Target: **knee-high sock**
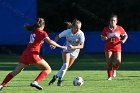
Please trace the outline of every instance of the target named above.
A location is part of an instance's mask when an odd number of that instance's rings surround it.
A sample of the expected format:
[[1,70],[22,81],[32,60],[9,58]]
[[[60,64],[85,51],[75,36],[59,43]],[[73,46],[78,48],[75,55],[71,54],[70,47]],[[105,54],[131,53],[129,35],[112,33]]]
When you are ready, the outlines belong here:
[[62,67],[61,68],[56,75],[57,75],[60,80],[62,80],[68,68],[68,63],[63,63]]
[[48,75],[46,71],[42,71],[35,80],[37,82],[39,82],[43,79]]
[[14,77],[10,72],[5,78],[1,84],[3,86],[4,86]]
[[111,77],[112,77],[113,71],[112,67],[109,67],[107,68],[108,78]]

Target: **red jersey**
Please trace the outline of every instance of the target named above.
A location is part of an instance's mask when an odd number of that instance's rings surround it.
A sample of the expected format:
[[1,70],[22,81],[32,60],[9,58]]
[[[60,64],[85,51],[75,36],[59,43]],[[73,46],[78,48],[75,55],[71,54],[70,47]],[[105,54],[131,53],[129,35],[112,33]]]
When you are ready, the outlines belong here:
[[20,63],[26,64],[26,65],[35,63],[41,61],[43,58],[38,54],[40,53],[40,49],[44,41],[45,37],[48,37],[47,33],[45,31],[39,30],[36,30],[32,31],[32,32],[30,36],[30,40],[29,43],[27,47],[20,57],[19,60]]
[[121,45],[120,40],[122,35],[123,36],[125,34],[125,30],[120,26],[116,25],[118,26],[113,30],[110,29],[109,26],[105,27],[102,32],[102,36],[106,36],[108,38],[105,45],[105,52],[113,51],[114,52],[120,52],[121,50]]
[[47,33],[45,31],[39,30],[36,30],[32,31],[32,32],[30,36],[30,40],[26,49],[28,51],[37,51],[39,54],[40,52],[41,47],[44,42],[45,37],[48,37]]

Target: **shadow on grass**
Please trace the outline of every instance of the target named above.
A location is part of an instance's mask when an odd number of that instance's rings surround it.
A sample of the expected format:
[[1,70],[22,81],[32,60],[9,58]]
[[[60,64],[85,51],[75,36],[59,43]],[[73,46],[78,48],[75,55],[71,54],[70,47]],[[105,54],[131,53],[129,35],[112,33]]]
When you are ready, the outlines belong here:
[[[106,70],[106,64],[104,56],[104,54],[95,54],[97,55],[91,54],[83,54],[85,55],[80,55],[79,57],[72,66],[72,67],[68,69],[71,70]],[[139,71],[140,69],[140,62],[139,58],[140,54],[125,54],[125,55],[123,54],[122,62],[120,68],[120,70],[132,70]],[[12,56],[8,55],[3,55],[1,56],[0,57],[0,71],[5,70],[13,70],[16,66],[18,64],[17,60],[18,62],[18,57],[14,55],[15,56],[11,55]],[[62,62],[61,55],[47,55],[47,57],[46,59],[44,55],[44,57],[47,62],[48,62],[52,69],[53,70],[59,70],[61,68],[62,64]],[[25,70],[37,70],[39,69],[32,65],[28,66]]]

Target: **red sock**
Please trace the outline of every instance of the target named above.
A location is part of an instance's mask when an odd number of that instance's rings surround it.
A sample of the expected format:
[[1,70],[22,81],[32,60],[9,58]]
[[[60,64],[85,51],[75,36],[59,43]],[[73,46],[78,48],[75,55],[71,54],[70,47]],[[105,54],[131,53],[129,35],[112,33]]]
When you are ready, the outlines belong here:
[[46,71],[42,71],[35,80],[35,81],[39,82],[48,75]]
[[118,64],[117,66],[113,66],[113,70],[115,70],[119,69],[119,68]]
[[107,68],[108,77],[112,77],[113,72],[112,67],[108,67],[110,68]]
[[5,78],[1,84],[3,86],[4,86],[14,77],[10,72]]

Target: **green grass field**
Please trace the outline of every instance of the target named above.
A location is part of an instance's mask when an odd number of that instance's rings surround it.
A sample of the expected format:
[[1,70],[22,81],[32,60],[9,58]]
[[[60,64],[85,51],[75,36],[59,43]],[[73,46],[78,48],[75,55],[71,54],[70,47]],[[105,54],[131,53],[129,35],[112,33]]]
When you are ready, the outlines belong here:
[[[105,71],[106,66],[105,59],[103,54],[96,54],[90,55],[86,54],[82,54],[77,60],[71,68],[69,69],[64,78],[63,86],[61,87],[56,86],[56,82],[53,86],[48,86],[48,82],[61,66],[62,64],[61,56],[57,55],[50,55],[44,56],[44,57],[48,63],[49,63],[53,70],[51,74],[41,82],[40,83],[40,84],[44,89],[40,91],[36,89],[29,86],[32,81],[34,80],[39,73],[39,70],[35,67],[31,65],[31,66],[27,68],[13,79],[4,87],[2,91],[0,91],[2,93],[140,93],[140,54],[123,54],[122,63],[120,69],[117,73],[117,77],[112,80],[113,81],[108,81],[107,78],[106,69]],[[16,65],[18,60],[18,56],[8,55],[10,56],[4,55],[0,55],[0,83],[10,71],[13,70]],[[73,86],[72,82],[74,77],[77,77],[75,76],[79,76],[83,77],[84,81],[84,82],[83,86],[77,87],[79,86]]]

